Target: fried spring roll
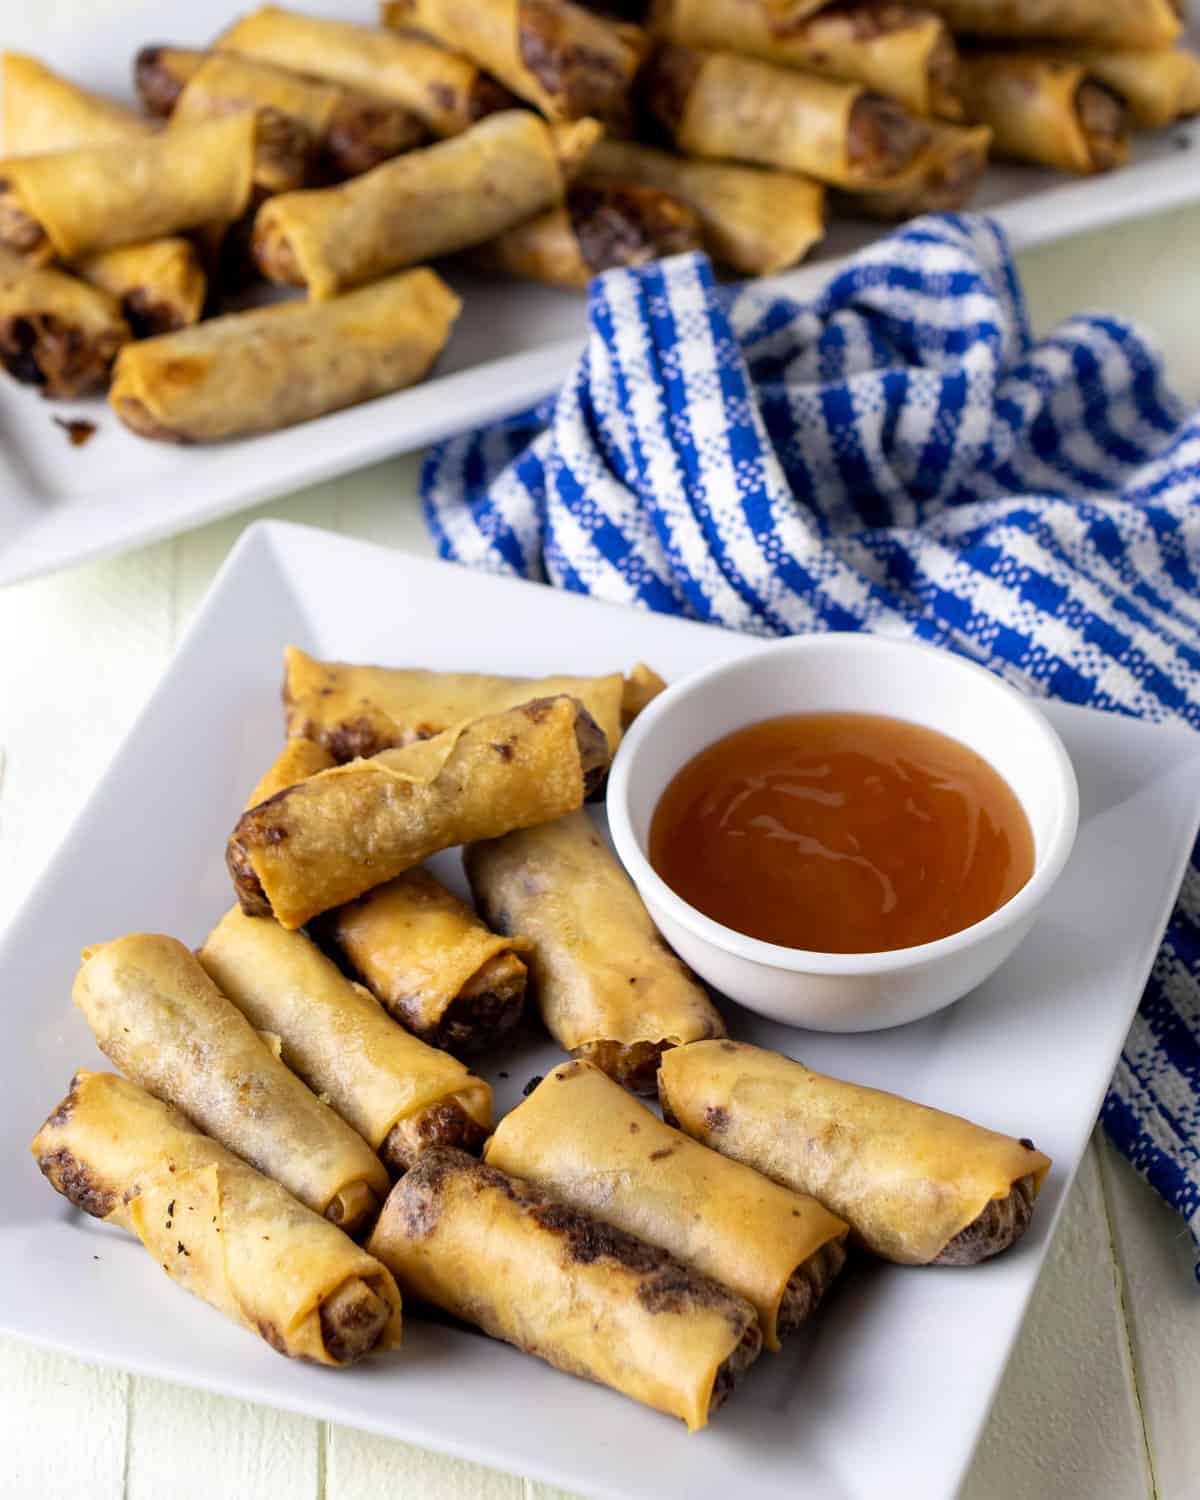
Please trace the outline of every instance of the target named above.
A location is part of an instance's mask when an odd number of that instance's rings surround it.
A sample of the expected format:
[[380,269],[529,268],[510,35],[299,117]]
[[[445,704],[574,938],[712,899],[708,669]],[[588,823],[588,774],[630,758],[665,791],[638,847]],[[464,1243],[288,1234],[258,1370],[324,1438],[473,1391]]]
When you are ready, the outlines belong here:
[[665,1050],[686,1042],[725,1035],[724,1023],[702,987],[661,938],[632,883],[602,841],[585,812],[580,812],[484,843],[471,843],[463,858],[480,914],[495,931],[522,934],[533,943],[528,961],[533,991],[547,1029],[565,1050],[592,1063],[635,1092],[654,1093],[657,1066]]
[[519,1020],[523,1010],[527,969],[520,956],[529,948],[524,939],[498,936],[489,931],[469,906],[419,867],[328,914],[320,926],[321,939],[330,942],[391,1016],[424,1041],[457,1054],[480,1053],[495,1045]]
[[227,863],[243,909],[250,915],[273,914],[284,927],[295,928],[414,867],[439,850],[555,818],[578,807],[609,763],[606,736],[578,700],[562,696],[538,699],[416,743],[326,771],[284,791],[243,815],[228,842]]
[[684,202],[660,190],[632,184],[597,186],[576,183],[568,190],[566,202],[511,228],[472,253],[472,263],[487,269],[572,290],[585,290],[593,276],[610,269],[641,266],[664,257],[700,248],[699,220]]
[[31,1151],[51,1186],[84,1212],[134,1233],[172,1280],[268,1342],[278,1353],[330,1366],[349,1365],[370,1352],[398,1347],[401,1334],[401,1300],[391,1273],[332,1224],[307,1209],[280,1186],[200,1132],[182,1113],[114,1074],[79,1071],[72,1080],[70,1090],[34,1138]]
[[840,194],[839,203],[851,211],[873,219],[901,219],[925,213],[955,211],[968,203],[977,188],[986,168],[992,133],[987,126],[963,127],[934,123],[931,127],[931,140],[904,172],[885,182],[852,194]]
[[431,1150],[393,1189],[367,1248],[394,1272],[404,1294],[434,1304],[564,1371],[600,1383],[684,1421],[690,1431],[702,1428],[761,1350],[761,1334],[752,1305],[682,1265],[669,1254],[563,1204],[541,1190],[451,1149]]
[[331,767],[336,763],[333,756],[322,746],[310,740],[294,739],[288,741],[284,748],[256,785],[245,804],[245,809],[252,808],[290,786]]
[[176,236],[153,240],[91,255],[75,263],[74,272],[94,286],[107,291],[118,300],[136,338],[144,338],[191,326],[200,320],[207,292],[207,282],[196,247],[187,239]]
[[396,158],[340,186],[283,195],[265,202],[256,217],[251,248],[261,271],[271,280],[305,288],[318,301],[393,270],[480,243],[563,199],[565,179],[552,131],[532,112],[513,110],[493,115],[456,137]]
[[426,1045],[396,1024],[369,993],[353,983],[302,933],[286,931],[273,921],[249,918],[235,906],[211,932],[197,955],[207,974],[256,1029],[280,1037],[283,1061],[362,1136],[396,1174],[410,1167],[423,1150],[435,1145],[451,1145],[477,1151],[492,1124],[491,1088],[448,1054]]
[[993,154],[1066,171],[1087,174],[1110,170],[1127,162],[1129,151],[1125,107],[1121,98],[1082,65],[1042,56],[1014,52],[972,55],[963,59],[960,84],[968,118],[991,129]]
[[333,19],[299,14],[277,6],[264,6],[236,21],[217,41],[220,48],[273,63],[293,71],[329,79],[400,104],[413,111],[439,137],[461,133],[487,114],[511,107],[513,96],[469,59],[422,39]]
[[652,30],[663,39],[688,46],[726,50],[834,78],[860,83],[877,93],[895,99],[915,114],[961,119],[961,104],[954,90],[959,58],[946,22],[928,10],[884,0],[854,0],[802,17],[778,15],[758,0],[657,0],[651,19]]
[[825,1077],[782,1055],[737,1042],[703,1042],[666,1053],[659,1075],[659,1092],[665,1116],[695,1139],[801,1193],[808,1193],[850,1224],[851,1236],[881,1258],[908,1265],[973,1265],[1012,1246],[1025,1230],[1051,1161],[1032,1146],[898,1096]]
[[954,32],[1015,41],[1076,41],[1114,49],[1157,49],[1169,47],[1182,33],[1181,0],[1002,0],[922,0],[931,9],[944,17]]
[[579,1060],[557,1066],[499,1126],[484,1149],[487,1164],[545,1189],[560,1200],[667,1251],[694,1270],[732,1290],[756,1307],[766,1347],[778,1351],[781,1337],[806,1320],[844,1264],[847,1225],[809,1197],[784,1189],[756,1172],[703,1147],[664,1123],[599,1070]]
[[641,663],[624,679],[619,672],[596,677],[554,676],[537,679],[379,667],[317,660],[292,645],[286,648],[283,693],[287,736],[308,738],[322,744],[341,762],[428,738],[481,717],[513,708],[534,698],[567,694],[578,699],[604,731],[613,754],[624,728],[665,685],[661,676]]
[[704,244],[711,256],[738,272],[750,275],[768,275],[797,264],[824,235],[825,185],[796,175],[753,166],[703,161],[681,157],[628,141],[602,140],[593,148],[582,170],[583,182],[608,186],[630,183],[667,192],[692,208],[698,216]]
[[66,259],[214,222],[227,223],[237,218],[249,202],[254,163],[255,115],[247,112],[139,139],[0,160],[0,242],[34,259],[56,256]]
[[0,246],[0,364],[17,380],[40,388],[46,397],[74,398],[104,387],[117,352],[130,339],[130,331],[114,298],[54,268],[33,268],[23,258]]
[[1082,65],[1090,76],[1121,99],[1128,113],[1129,124],[1138,129],[1162,128],[1200,108],[1200,57],[1186,50],[1121,52],[1090,48],[1061,48],[1062,60]]
[[122,422],[141,435],[168,441],[201,442],[278,429],[399,390],[423,378],[443,349],[462,303],[432,270],[419,268],[353,291],[328,303],[287,302],[206,321],[197,326],[131,345],[116,365],[109,400]]
[[708,52],[668,44],[657,53],[646,76],[646,100],[682,152],[708,158],[732,158],[805,174],[840,187],[857,188],[902,172],[929,139],[928,127],[895,102],[855,84],[831,80],[726,52]]
[[73,1000],[85,1016],[101,1049],[127,1077],[184,1112],[199,1127],[289,1190],[305,1205],[351,1232],[373,1215],[388,1190],[388,1174],[365,1140],[323,1103],[275,1056],[240,1010],[218,990],[192,953],[175,939],[157,935],[132,935],[87,950],[73,987]]

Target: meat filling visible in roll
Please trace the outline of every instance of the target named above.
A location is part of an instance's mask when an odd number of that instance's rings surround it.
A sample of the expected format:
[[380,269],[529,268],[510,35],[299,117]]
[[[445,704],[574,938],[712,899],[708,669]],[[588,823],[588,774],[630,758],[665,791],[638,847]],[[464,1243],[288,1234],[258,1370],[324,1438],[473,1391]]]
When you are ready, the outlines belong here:
[[131,333],[115,300],[105,293],[53,268],[33,268],[19,256],[0,246],[0,363],[14,379],[39,388],[49,398],[74,398],[104,387],[114,360]]
[[992,130],[994,154],[1068,171],[1088,174],[1111,169],[1127,160],[1129,147],[1124,104],[1116,94],[1080,64],[1041,55],[1016,52],[974,54],[964,58],[961,85],[968,117]]
[[992,135],[988,126],[962,127],[933,123],[931,141],[902,173],[877,185],[840,196],[840,201],[853,211],[873,219],[900,219],[931,212],[950,212],[962,208],[972,197],[985,171]]

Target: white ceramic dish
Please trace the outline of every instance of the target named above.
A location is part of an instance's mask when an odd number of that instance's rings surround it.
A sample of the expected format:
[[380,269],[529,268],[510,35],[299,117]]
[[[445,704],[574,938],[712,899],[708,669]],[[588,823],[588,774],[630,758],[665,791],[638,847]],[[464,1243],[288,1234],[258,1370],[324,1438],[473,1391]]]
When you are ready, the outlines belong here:
[[[585,325],[584,298],[531,285],[455,279],[466,293],[466,310],[432,378],[421,386],[287,431],[206,448],[181,448],[144,441],[123,429],[101,401],[49,403],[5,378],[0,380],[0,585],[159,538],[393,454],[413,450],[442,435],[522,408],[559,386],[576,354]],[[1020,248],[1200,197],[1200,124],[1194,123],[1138,139],[1132,166],[1108,177],[1080,181],[1033,169],[993,168],[974,206],[994,212]],[[1,40],[6,48],[30,51],[87,84],[128,96],[130,59],[141,45],[154,42],[205,43],[253,0],[200,0],[167,9],[153,0],[105,0],[90,25],[78,24],[79,6],[6,5]],[[874,228],[838,223],[814,261],[774,283],[797,296],[813,295],[838,260],[880,232]],[[372,0],[294,0],[295,8],[371,22],[378,11]],[[72,447],[53,417],[89,417],[100,429],[85,448]]]
[[[574,595],[470,573],[299,527],[252,527],[226,564],[157,692],[0,947],[6,1031],[0,1069],[0,1158],[5,1210],[0,1226],[0,1332],[99,1361],[368,1429],[611,1500],[732,1500],[874,1500],[881,1494],[950,1500],[964,1473],[1147,974],[1195,834],[1200,798],[1200,756],[1192,733],[1059,706],[1048,711],[1078,771],[1082,810],[1076,851],[1026,942],[986,985],[951,1009],[902,1029],[850,1037],[795,1032],[725,1006],[734,1035],[799,1056],[816,1068],[907,1094],[1038,1142],[1055,1160],[1029,1232],[1013,1252],[972,1271],[874,1268],[851,1277],[783,1355],[763,1359],[709,1430],[688,1438],[681,1425],[477,1336],[410,1317],[402,1352],[343,1373],[292,1364],[168,1282],[137,1244],[74,1212],[41,1181],[27,1142],[78,1066],[102,1062],[68,994],[82,944],[134,929],[167,931],[195,944],[231,901],[222,848],[244,796],[282,741],[278,692],[283,644],[351,659],[506,672],[601,671],[647,659],[672,679],[755,649],[755,642],[707,627],[595,603]],[[514,1106],[529,1075],[546,1072],[562,1055],[531,1032],[490,1062],[500,1111]],[[439,858],[439,873],[462,882],[455,855]]]
[[[907,1023],[932,1014],[977,987],[1006,960],[1030,929],[1070,856],[1077,826],[1078,796],[1075,776],[1061,739],[1034,704],[980,666],[925,645],[856,634],[829,634],[775,642],[733,662],[715,665],[667,690],[634,724],[613,764],[606,806],[614,845],[652,915],[672,945],[705,980],[752,1010],[786,1024],[836,1032],[856,1032]],[[646,853],[653,811],[670,780],[695,754],[725,735],[765,717],[802,712],[877,712],[922,723],[967,745],[998,769],[1022,804],[1034,835],[1035,863],[1031,879],[1007,904],[971,927],[934,942],[894,952],[855,954],[805,952],[750,938],[707,917],[678,896],[652,868]]]

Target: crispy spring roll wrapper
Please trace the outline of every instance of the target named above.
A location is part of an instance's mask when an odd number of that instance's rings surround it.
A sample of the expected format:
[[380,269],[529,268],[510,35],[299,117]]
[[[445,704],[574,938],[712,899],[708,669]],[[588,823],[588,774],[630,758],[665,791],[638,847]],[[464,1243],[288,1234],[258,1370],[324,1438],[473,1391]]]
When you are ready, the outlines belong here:
[[301,1202],[351,1233],[372,1216],[388,1191],[388,1173],[365,1140],[314,1095],[273,1053],[239,1009],[217,989],[192,952],[171,937],[138,934],[87,949],[73,988],[73,1000],[85,1016],[101,1049],[126,1076],[182,1111],[199,1127],[294,1194]]
[[851,1236],[881,1258],[908,1265],[971,1265],[1011,1247],[1027,1228],[1035,1199],[1052,1162],[1027,1143],[897,1096],[820,1075],[775,1052],[728,1041],[697,1043],[665,1054],[659,1074],[659,1092],[665,1116],[695,1139],[801,1193],[809,1193],[850,1225]]
[[11,248],[34,258],[50,254],[66,259],[214,222],[235,221],[249,202],[254,163],[255,115],[250,111],[137,139],[0,160],[0,238]]
[[1117,50],[1168,48],[1182,32],[1182,6],[1179,0],[1002,0],[923,0],[929,9],[943,16],[954,32],[1015,41],[1076,41]]
[[141,435],[168,441],[201,442],[278,429],[407,387],[426,375],[448,339],[462,303],[433,270],[418,268],[351,292],[328,303],[288,302],[208,320],[197,326],[131,345],[116,366],[108,400],[123,422]]
[[392,1190],[367,1249],[394,1272],[404,1295],[431,1303],[564,1371],[608,1386],[651,1407],[682,1419],[691,1431],[702,1428],[761,1350],[761,1336],[755,1311],[748,1302],[679,1263],[670,1254],[564,1204],[540,1188],[507,1175],[453,1149],[429,1151]]
[[498,1127],[484,1150],[487,1164],[541,1187],[562,1201],[667,1251],[692,1269],[734,1291],[755,1306],[767,1348],[778,1351],[781,1337],[809,1317],[844,1263],[847,1225],[810,1197],[793,1192],[695,1142],[666,1124],[593,1065],[578,1060],[559,1065]]
[[323,189],[285,194],[266,202],[256,216],[252,246],[260,270],[272,281],[306,287],[311,298],[324,301],[344,289],[397,269],[482,242],[563,199],[565,179],[553,131],[532,112],[515,110],[494,114],[456,137],[400,156],[344,184]]
[[56,269],[31,267],[22,257],[0,246],[0,363],[14,379],[38,387],[48,397],[74,398],[104,387],[117,352],[131,338],[129,328],[114,297]]
[[660,258],[701,248],[698,216],[685,203],[665,192],[636,184],[590,185],[576,183],[568,190],[566,202],[509,229],[471,254],[473,263],[487,269],[572,290],[586,290],[593,276],[610,269],[642,266]]
[[887,220],[909,218],[925,213],[955,211],[966,205],[974,194],[986,169],[992,134],[988,126],[961,127],[934,122],[931,126],[931,140],[908,168],[889,181],[856,193],[839,195],[839,205],[867,218]]
[[74,272],[93,285],[108,292],[117,299],[136,337],[148,337],[190,326],[200,320],[207,292],[207,281],[196,246],[187,238],[173,236],[99,252],[74,263]]
[[576,698],[541,698],[410,745],[318,774],[244,813],[229,840],[226,859],[243,910],[258,917],[272,913],[285,928],[297,927],[416,866],[438,850],[552,819],[581,806],[611,758],[604,733]]
[[529,964],[532,989],[547,1029],[564,1049],[595,1064],[626,1087],[642,1093],[654,1093],[656,1069],[664,1050],[686,1042],[725,1035],[724,1023],[702,987],[661,938],[631,881],[599,836],[583,811],[465,849],[466,871],[481,915],[495,931],[521,934],[532,942]]
[[334,757],[321,745],[309,740],[291,739],[286,745],[256,785],[245,804],[247,810],[267,800],[278,792],[336,764]]
[[84,88],[59,75],[33,57],[13,52],[0,53],[0,143],[6,155],[15,156],[144,138],[153,133],[154,126],[122,103]]
[[319,932],[395,1019],[428,1044],[464,1055],[487,1051],[518,1023],[523,1010],[527,972],[522,956],[530,946],[521,938],[497,936],[486,927],[473,910],[422,868],[415,868],[321,918]]
[[969,119],[992,129],[992,154],[1076,173],[1089,174],[1109,170],[1126,163],[1129,152],[1124,101],[1080,64],[1017,52],[965,56],[961,67],[960,86]]
[[248,917],[235,906],[209,935],[197,956],[208,975],[256,1029],[280,1037],[283,1061],[369,1143],[396,1174],[409,1168],[424,1149],[440,1144],[478,1150],[492,1122],[491,1087],[448,1054],[425,1044],[396,1025],[372,995],[351,981],[302,933],[285,930],[272,921]]
[[958,58],[953,39],[943,19],[920,7],[874,0],[837,5],[811,16],[779,15],[758,0],[656,0],[650,28],[663,39],[688,46],[726,50],[830,77],[860,83],[878,93],[895,99],[915,114],[961,119],[961,104],[954,91]]
[[329,18],[305,15],[276,6],[264,6],[237,20],[218,40],[219,48],[260,59],[294,71],[329,79],[400,104],[414,112],[437,135],[445,137],[460,133],[488,114],[511,107],[514,97],[470,60],[423,39]]
[[1120,98],[1126,107],[1130,124],[1139,129],[1161,128],[1200,108],[1200,58],[1186,50],[1121,52],[1090,48],[1055,49],[1055,55],[1084,67],[1088,74]]
[[646,101],[683,153],[708,158],[731,158],[800,173],[844,188],[857,188],[895,175],[910,163],[929,138],[928,127],[894,101],[856,84],[828,79],[727,52],[711,52],[671,45],[661,48],[646,71]]
[[299,1203],[290,1193],[199,1131],[181,1112],[114,1074],[79,1071],[68,1093],[36,1135],[31,1146],[39,1167],[53,1187],[83,1211],[134,1233],[171,1279],[261,1337],[282,1354],[332,1366],[350,1364],[370,1352],[399,1346],[401,1334],[401,1300],[391,1273],[334,1226]]
[[825,185],[797,175],[758,167],[685,158],[630,141],[602,140],[594,147],[583,168],[582,182],[606,186],[633,184],[666,192],[688,205],[698,215],[703,243],[710,254],[734,270],[749,275],[771,274],[797,264],[824,235]]
[[312,739],[326,747],[340,762],[418,741],[537,698],[567,694],[578,699],[604,731],[613,754],[616,750],[624,727],[666,686],[661,676],[641,663],[624,678],[619,672],[596,677],[554,676],[536,679],[370,666],[317,660],[294,646],[286,646],[283,695],[287,736]]

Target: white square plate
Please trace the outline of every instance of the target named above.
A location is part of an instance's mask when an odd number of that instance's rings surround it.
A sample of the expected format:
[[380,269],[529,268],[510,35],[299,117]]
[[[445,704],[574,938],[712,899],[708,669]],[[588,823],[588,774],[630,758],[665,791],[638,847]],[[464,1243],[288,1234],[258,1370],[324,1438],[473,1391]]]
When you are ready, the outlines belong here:
[[[222,849],[246,793],[282,743],[278,688],[284,644],[343,659],[515,673],[600,672],[647,659],[670,678],[750,648],[750,640],[716,629],[421,560],[304,528],[271,523],[250,528],[224,568],[161,685],[0,949],[6,1028],[0,1071],[0,1182],[6,1212],[0,1230],[0,1332],[100,1361],[353,1425],[604,1497],[690,1496],[690,1500],[866,1500],[897,1489],[925,1500],[949,1500],[964,1473],[1157,947],[1192,843],[1200,800],[1200,755],[1191,732],[1051,705],[1079,776],[1082,804],[1078,847],[1038,926],[1010,962],[972,997],[926,1022],[890,1032],[838,1037],[789,1031],[726,1005],[731,1032],[861,1082],[885,1087],[1036,1141],[1055,1161],[1028,1235],[1013,1252],[973,1271],[870,1268],[848,1275],[819,1317],[778,1355],[765,1355],[709,1429],[689,1438],[680,1424],[478,1336],[410,1317],[400,1352],[341,1373],[291,1363],[167,1282],[135,1242],[73,1211],[40,1180],[27,1143],[78,1067],[104,1065],[68,994],[81,946],[132,930],[161,930],[196,945],[232,900]],[[488,1067],[501,1111],[562,1056],[532,1031]],[[439,872],[463,886],[456,853],[439,857]]]
[[[0,585],[151,541],[520,409],[556,389],[570,368],[585,328],[585,302],[579,295],[522,283],[461,277],[451,277],[466,296],[466,309],[431,379],[410,390],[274,434],[205,447],[184,448],[142,440],[123,428],[101,400],[49,403],[0,374]],[[1132,165],[1108,176],[1084,180],[1030,168],[992,168],[973,206],[994,212],[1018,249],[1200,197],[1200,121],[1137,138]],[[82,0],[56,7],[4,5],[3,46],[31,52],[83,83],[128,98],[131,62],[139,47],[152,43],[206,44],[251,0],[199,0],[166,8],[157,0],[109,0],[88,6],[89,22],[81,25]],[[839,260],[880,232],[879,228],[838,221],[812,262],[772,283],[799,298],[813,295]],[[372,0],[294,0],[294,8],[370,22],[378,13]],[[53,417],[88,417],[99,429],[85,448],[72,447]]]

